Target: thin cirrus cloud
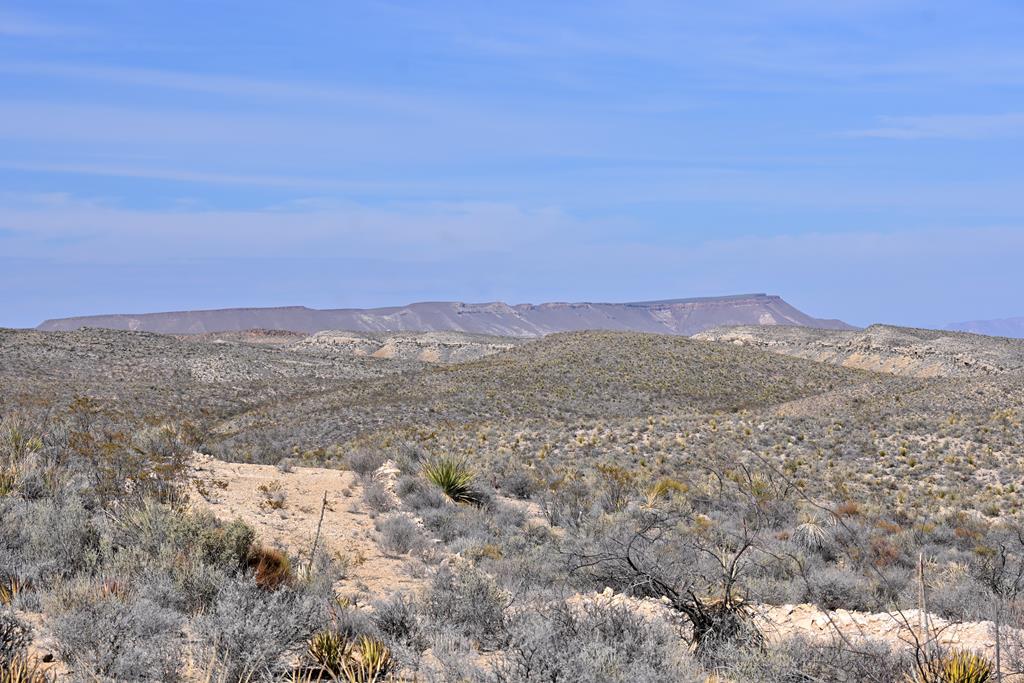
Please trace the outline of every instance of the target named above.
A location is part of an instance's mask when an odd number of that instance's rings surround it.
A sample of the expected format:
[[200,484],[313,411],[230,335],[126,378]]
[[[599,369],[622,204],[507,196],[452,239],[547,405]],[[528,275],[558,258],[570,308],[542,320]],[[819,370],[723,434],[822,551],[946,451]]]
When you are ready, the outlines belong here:
[[846,132],[847,137],[868,138],[879,138],[903,140],[939,139],[958,140],[979,140],[999,138],[1015,138],[1024,137],[1024,112],[986,115],[942,115],[899,117],[883,117],[875,127]]

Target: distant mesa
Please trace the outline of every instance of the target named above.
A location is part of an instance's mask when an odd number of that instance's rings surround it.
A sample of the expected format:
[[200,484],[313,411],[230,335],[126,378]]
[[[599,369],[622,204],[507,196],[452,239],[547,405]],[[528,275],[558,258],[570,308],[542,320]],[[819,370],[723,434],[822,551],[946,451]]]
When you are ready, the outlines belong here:
[[1024,317],[1013,317],[1004,319],[981,320],[953,323],[946,326],[946,330],[952,330],[992,336],[1012,338],[1024,338]]
[[691,335],[717,326],[738,325],[798,326],[832,329],[856,329],[840,320],[814,318],[793,307],[778,296],[760,293],[742,295],[621,303],[554,303],[509,305],[504,303],[423,302],[397,307],[365,309],[312,309],[304,307],[242,308],[138,314],[97,315],[46,320],[37,329],[45,331],[67,331],[90,327],[172,334],[200,334],[258,329],[287,331],[308,334],[329,330],[360,332],[438,332],[447,331],[510,337],[537,337],[557,332],[585,330],[612,330]]

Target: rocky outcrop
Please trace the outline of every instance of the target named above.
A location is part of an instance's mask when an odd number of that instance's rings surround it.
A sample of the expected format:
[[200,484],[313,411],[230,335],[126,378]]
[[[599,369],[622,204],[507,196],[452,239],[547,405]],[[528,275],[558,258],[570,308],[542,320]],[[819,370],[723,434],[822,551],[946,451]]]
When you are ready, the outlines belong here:
[[716,326],[729,325],[790,325],[840,329],[853,329],[841,321],[813,318],[793,307],[777,296],[763,294],[625,303],[555,303],[511,305],[499,302],[476,304],[453,302],[427,302],[392,308],[319,310],[302,307],[229,309],[127,315],[105,315],[47,320],[37,329],[49,331],[95,327],[177,334],[194,334],[245,330],[255,328],[311,333],[327,330],[366,332],[425,331],[451,331],[513,337],[535,337],[557,332],[585,330],[616,330],[688,335]]

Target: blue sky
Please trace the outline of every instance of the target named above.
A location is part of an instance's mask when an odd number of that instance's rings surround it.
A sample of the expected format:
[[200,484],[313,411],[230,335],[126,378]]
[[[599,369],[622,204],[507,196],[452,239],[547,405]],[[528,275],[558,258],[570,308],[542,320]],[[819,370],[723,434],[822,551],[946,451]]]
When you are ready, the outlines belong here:
[[93,313],[298,304],[319,307],[376,306],[423,300],[640,300],[761,291],[777,293],[809,313],[864,324],[879,321],[937,327],[956,320],[1024,315],[1024,5],[1018,2],[811,1],[685,3],[225,2],[96,0],[0,2],[0,326],[31,326],[48,317]]

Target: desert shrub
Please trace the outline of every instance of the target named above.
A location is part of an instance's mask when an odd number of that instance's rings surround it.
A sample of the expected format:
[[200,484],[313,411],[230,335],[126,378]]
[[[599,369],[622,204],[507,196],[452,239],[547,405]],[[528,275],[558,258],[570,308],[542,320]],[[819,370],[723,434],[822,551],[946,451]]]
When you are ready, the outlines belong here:
[[553,526],[559,526],[575,529],[580,527],[589,516],[594,507],[595,495],[583,477],[576,474],[571,474],[563,477],[559,477],[549,484],[548,488],[544,491],[541,502],[543,511],[549,523]]
[[24,524],[26,542],[22,550],[24,560],[32,565],[32,575],[41,579],[67,578],[94,570],[101,560],[101,532],[80,498],[74,495],[37,501],[28,511]]
[[170,589],[162,593],[164,604],[174,607],[188,614],[198,614],[206,612],[215,602],[222,586],[231,574],[211,564],[193,561],[175,567],[172,575],[173,581]]
[[204,563],[227,570],[236,570],[244,565],[255,539],[255,531],[242,520],[237,519],[225,524],[216,519],[211,513],[197,513],[186,517],[183,531],[195,540],[189,546],[199,551],[199,555]]
[[650,486],[646,492],[646,501],[648,505],[652,506],[656,504],[660,501],[671,500],[673,497],[685,495],[689,487],[684,483],[669,477],[661,477]]
[[149,558],[159,558],[183,553],[193,560],[229,571],[236,571],[246,566],[255,536],[253,529],[239,519],[225,524],[208,511],[194,512],[184,512],[150,501],[127,513],[119,516],[113,539],[117,546],[140,551]]
[[187,500],[188,468],[191,450],[172,427],[147,427],[133,433],[125,425],[117,423],[105,416],[88,400],[80,400],[71,408],[75,425],[68,437],[69,448],[81,465],[80,470],[90,481],[90,490],[102,506],[109,508],[124,505],[137,505],[149,499],[180,506]]
[[860,642],[853,650],[841,642],[829,643],[807,641],[800,638],[790,638],[774,644],[767,649],[734,642],[721,643],[716,654],[717,665],[713,672],[722,678],[740,683],[792,683],[798,681],[828,681],[836,683],[859,683],[870,680],[880,683],[903,683],[911,659],[907,650],[893,650],[886,644],[874,641]]
[[602,509],[609,514],[625,509],[635,492],[636,488],[636,473],[627,469],[616,465],[599,463],[596,467],[598,480],[599,500]]
[[450,458],[441,458],[424,466],[424,477],[436,486],[453,502],[479,505],[483,499],[482,494],[474,488],[475,475],[465,462]]
[[263,497],[262,505],[272,510],[279,510],[284,509],[287,505],[287,492],[279,481],[275,481],[277,480],[261,484],[258,488]]
[[358,450],[349,454],[347,458],[348,467],[357,474],[362,477],[368,477],[374,474],[384,463],[386,459],[384,454],[378,451]]
[[571,606],[557,603],[540,609],[520,612],[511,619],[508,642],[493,669],[496,681],[525,683],[568,680],[593,683],[647,681],[654,683],[703,682],[705,678],[700,669],[689,657],[677,633],[666,624],[647,620],[630,606],[591,604]]
[[286,553],[279,550],[258,545],[254,545],[250,551],[248,561],[249,567],[252,571],[256,585],[264,590],[273,591],[284,586],[290,585],[294,580],[291,563]]
[[500,590],[492,578],[478,569],[466,564],[442,567],[437,571],[425,596],[422,609],[430,620],[451,627],[466,637],[473,639],[484,647],[496,647],[504,639],[506,618],[505,610],[511,599]]
[[991,618],[991,594],[988,589],[973,577],[969,576],[964,576],[947,582],[938,590],[934,590],[929,593],[928,609],[947,619],[960,620],[983,620]]
[[835,566],[827,566],[812,572],[808,578],[809,599],[821,608],[827,610],[842,608],[854,610],[869,610],[873,608],[870,588],[866,580],[849,569]]
[[386,600],[375,603],[372,618],[373,622],[381,636],[388,640],[405,645],[415,645],[420,644],[423,638],[420,621],[414,601],[405,595],[399,594]]
[[397,514],[385,518],[379,526],[381,548],[386,552],[398,555],[405,555],[413,552],[424,546],[425,540],[420,529],[412,519],[405,515]]
[[529,500],[538,490],[538,483],[535,478],[525,471],[521,470],[516,470],[503,477],[500,483],[501,490],[510,496],[523,500]]
[[448,506],[440,509],[428,509],[420,512],[420,518],[425,528],[430,531],[432,535],[447,544],[451,543],[469,532],[464,518],[457,509]]
[[30,627],[19,619],[8,609],[0,608],[0,666],[7,664],[24,655],[27,648],[31,641],[32,632]]
[[419,511],[427,509],[436,509],[444,507],[448,500],[441,490],[418,477],[405,475],[396,480],[396,493],[406,507],[414,511]]
[[384,513],[392,511],[395,507],[394,501],[390,492],[379,483],[373,482],[367,484],[364,489],[363,495],[364,501],[369,508],[374,512],[379,513]]
[[105,679],[168,681],[177,680],[182,657],[181,616],[146,600],[127,603],[113,596],[101,596],[97,599],[59,616],[55,621],[53,629],[62,657],[81,672]]
[[247,581],[237,579],[228,581],[222,589],[211,612],[197,618],[194,623],[198,634],[208,648],[218,674],[228,681],[270,681],[288,669],[288,658],[304,648],[310,635],[324,622],[329,598],[320,592],[308,593],[298,589],[286,587],[270,592],[263,590]]

